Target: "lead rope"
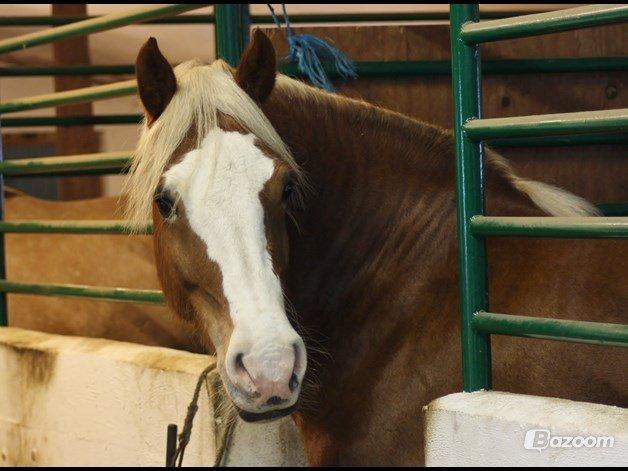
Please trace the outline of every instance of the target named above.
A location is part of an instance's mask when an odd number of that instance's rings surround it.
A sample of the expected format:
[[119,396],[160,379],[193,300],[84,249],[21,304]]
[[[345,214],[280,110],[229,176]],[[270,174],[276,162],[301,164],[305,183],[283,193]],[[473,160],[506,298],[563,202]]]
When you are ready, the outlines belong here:
[[[222,391],[222,386],[220,378],[215,366],[210,364],[200,375],[197,381],[192,400],[188,406],[182,432],[178,436],[178,442],[175,449],[171,452],[167,458],[167,467],[182,467],[185,450],[190,440],[195,416],[198,410],[198,402],[202,385],[205,384],[207,393],[214,410],[215,441],[216,443],[216,455],[213,467],[221,466],[228,450],[236,421],[235,418],[228,415],[224,418],[218,411],[217,404],[221,404],[223,398],[219,391]],[[211,384],[208,378],[211,372]],[[172,446],[167,446],[169,451]]]

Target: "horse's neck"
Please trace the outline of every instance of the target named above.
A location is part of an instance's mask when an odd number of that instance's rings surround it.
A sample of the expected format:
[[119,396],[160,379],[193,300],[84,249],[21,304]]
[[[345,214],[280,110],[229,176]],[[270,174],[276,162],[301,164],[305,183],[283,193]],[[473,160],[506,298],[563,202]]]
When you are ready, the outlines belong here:
[[275,92],[265,111],[305,172],[312,189],[306,196],[304,208],[295,215],[298,225],[291,235],[291,263],[286,278],[289,293],[305,322],[326,336],[344,335],[342,325],[356,333],[372,317],[376,323],[382,307],[395,308],[395,296],[413,293],[406,306],[397,306],[400,318],[419,292],[418,285],[428,283],[427,275],[438,277],[440,272],[447,271],[449,276],[455,276],[453,259],[455,226],[451,137],[444,131],[369,105],[325,95],[304,95],[290,96]]

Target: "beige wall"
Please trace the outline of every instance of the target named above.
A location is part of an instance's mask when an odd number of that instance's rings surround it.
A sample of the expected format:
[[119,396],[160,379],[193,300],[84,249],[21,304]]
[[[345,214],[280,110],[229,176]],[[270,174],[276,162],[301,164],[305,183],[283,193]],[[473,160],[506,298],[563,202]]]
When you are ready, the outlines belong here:
[[[181,427],[199,375],[209,365],[215,361],[213,357],[174,350],[99,339],[54,335],[14,328],[0,328],[0,466],[163,466],[165,461],[166,428],[169,423],[177,423]],[[292,419],[286,419],[264,424],[246,424],[238,419],[224,463],[231,466],[298,465],[305,463]],[[216,443],[220,441],[220,424],[214,420],[214,411],[218,407],[203,388],[190,442],[185,454],[184,466],[212,466],[216,455]]]

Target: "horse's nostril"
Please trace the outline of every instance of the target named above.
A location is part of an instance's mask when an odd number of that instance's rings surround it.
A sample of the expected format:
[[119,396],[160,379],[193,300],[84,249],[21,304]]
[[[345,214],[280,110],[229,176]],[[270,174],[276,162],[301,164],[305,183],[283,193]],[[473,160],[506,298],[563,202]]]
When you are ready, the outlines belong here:
[[293,373],[290,379],[289,384],[289,388],[291,392],[293,392],[297,389],[299,385],[299,381],[296,375],[296,374]]
[[244,354],[240,353],[236,355],[235,360],[235,364],[237,369],[239,370],[246,371],[246,368],[243,363],[243,355]]
[[279,405],[286,401],[286,400],[281,398],[278,396],[271,396],[266,402],[267,405],[272,406]]

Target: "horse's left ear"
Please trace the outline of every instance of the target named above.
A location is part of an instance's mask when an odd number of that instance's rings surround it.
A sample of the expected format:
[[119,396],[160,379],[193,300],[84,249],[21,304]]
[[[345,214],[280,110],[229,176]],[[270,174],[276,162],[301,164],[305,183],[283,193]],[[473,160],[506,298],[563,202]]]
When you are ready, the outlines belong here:
[[259,103],[263,103],[271,93],[275,83],[276,73],[276,56],[274,48],[269,38],[260,30],[255,30],[249,44],[243,53],[240,64],[236,72],[236,81],[241,88],[247,92],[252,99]]

